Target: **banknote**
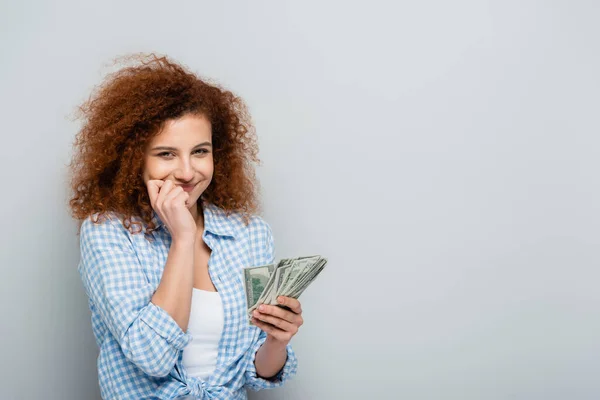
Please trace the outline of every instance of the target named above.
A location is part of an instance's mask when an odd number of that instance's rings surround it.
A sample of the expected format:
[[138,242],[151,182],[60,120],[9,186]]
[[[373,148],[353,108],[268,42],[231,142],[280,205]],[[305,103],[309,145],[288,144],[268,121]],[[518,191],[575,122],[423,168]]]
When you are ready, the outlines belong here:
[[248,305],[251,306],[255,305],[258,301],[266,286],[276,266],[272,265],[259,266],[247,268],[244,269],[244,287],[246,295],[246,300]]
[[277,305],[283,308],[288,308],[277,303],[277,297],[281,295],[297,299],[322,271],[327,263],[327,259],[319,255],[281,259],[278,263],[261,266],[243,268],[244,280],[244,287],[246,294],[248,317],[250,322],[252,313],[260,304],[264,304]]

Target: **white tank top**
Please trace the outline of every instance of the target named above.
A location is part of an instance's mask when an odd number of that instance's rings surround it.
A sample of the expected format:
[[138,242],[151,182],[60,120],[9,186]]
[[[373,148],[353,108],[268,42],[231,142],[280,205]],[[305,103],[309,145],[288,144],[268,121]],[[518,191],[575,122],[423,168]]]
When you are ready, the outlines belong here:
[[191,309],[187,333],[192,334],[192,339],[183,350],[182,363],[189,375],[205,380],[215,370],[218,351],[218,345],[222,334],[224,322],[224,314],[220,294],[219,292],[214,292],[193,288],[192,296]]

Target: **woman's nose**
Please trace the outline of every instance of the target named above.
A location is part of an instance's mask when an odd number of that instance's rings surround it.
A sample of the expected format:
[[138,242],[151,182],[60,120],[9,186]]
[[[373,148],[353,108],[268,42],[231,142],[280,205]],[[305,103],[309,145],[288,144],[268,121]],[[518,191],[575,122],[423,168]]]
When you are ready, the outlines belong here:
[[194,174],[193,169],[190,162],[185,160],[183,160],[178,167],[175,172],[175,178],[182,181],[188,181],[192,179]]

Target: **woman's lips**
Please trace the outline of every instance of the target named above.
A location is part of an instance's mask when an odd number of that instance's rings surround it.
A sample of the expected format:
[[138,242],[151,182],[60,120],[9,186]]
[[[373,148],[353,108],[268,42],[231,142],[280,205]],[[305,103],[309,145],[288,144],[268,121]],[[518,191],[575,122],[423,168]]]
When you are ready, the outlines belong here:
[[182,188],[185,192],[189,192],[193,190],[195,186],[196,185],[183,185],[181,186]]

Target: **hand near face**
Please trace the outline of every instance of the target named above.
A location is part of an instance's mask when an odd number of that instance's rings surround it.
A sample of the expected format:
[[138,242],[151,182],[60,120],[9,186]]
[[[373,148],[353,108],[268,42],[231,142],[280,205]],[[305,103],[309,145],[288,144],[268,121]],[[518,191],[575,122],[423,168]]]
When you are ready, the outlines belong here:
[[269,305],[263,304],[253,311],[252,323],[267,333],[267,339],[286,345],[290,342],[291,338],[296,334],[303,323],[301,303],[298,300],[290,297],[278,296],[278,303],[290,309],[288,310],[275,305]]
[[173,182],[169,180],[148,180],[147,185],[148,191],[152,207],[166,226],[171,234],[174,240],[187,239],[194,239],[196,234],[196,223],[186,203],[190,195],[179,186],[175,186]]

